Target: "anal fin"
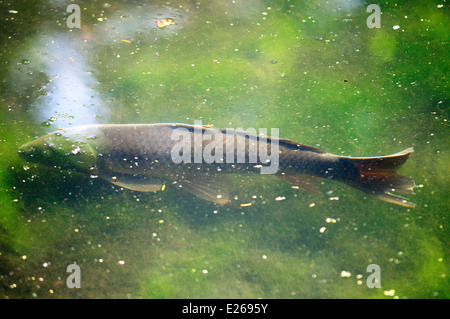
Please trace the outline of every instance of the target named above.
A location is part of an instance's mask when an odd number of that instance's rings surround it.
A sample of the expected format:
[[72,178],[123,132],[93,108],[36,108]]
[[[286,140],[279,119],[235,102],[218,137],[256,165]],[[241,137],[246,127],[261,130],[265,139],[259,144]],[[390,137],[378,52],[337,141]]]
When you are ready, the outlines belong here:
[[319,178],[314,176],[303,174],[297,174],[293,175],[278,175],[276,176],[291,184],[298,187],[306,190],[312,193],[319,194],[319,187],[318,189]]

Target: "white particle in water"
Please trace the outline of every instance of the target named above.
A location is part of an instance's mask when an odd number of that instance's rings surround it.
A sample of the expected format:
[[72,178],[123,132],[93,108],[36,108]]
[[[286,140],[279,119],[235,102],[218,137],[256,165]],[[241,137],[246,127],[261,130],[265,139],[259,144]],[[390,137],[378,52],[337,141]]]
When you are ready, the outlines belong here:
[[395,290],[385,290],[383,293],[384,295],[389,296],[394,296],[395,294]]

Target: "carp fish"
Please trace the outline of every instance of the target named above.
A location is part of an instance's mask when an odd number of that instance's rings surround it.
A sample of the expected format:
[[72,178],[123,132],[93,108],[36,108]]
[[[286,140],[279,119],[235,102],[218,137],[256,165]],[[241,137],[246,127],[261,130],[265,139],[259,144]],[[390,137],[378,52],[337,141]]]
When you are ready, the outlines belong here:
[[[253,174],[261,173],[263,169],[274,168],[271,173],[293,185],[317,193],[319,179],[329,179],[339,181],[387,202],[407,207],[415,207],[414,203],[396,193],[413,194],[414,182],[412,178],[398,174],[397,170],[404,164],[414,149],[408,148],[392,155],[371,157],[354,157],[334,155],[314,147],[275,137],[269,137],[242,131],[232,131],[205,126],[174,123],[161,123],[159,124],[98,124],[78,126],[60,130],[38,138],[20,147],[18,152],[21,157],[28,161],[60,169],[69,169],[100,177],[117,186],[140,192],[154,192],[165,189],[166,185],[173,184],[203,199],[222,205],[230,202],[230,187],[226,178],[227,174]],[[255,150],[265,155],[260,157],[254,155]],[[210,157],[197,157],[199,153]]]

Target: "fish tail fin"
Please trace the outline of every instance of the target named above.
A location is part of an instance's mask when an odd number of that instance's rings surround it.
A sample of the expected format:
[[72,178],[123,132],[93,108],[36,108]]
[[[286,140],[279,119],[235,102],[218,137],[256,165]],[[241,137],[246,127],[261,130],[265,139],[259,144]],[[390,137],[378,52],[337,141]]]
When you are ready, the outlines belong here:
[[413,147],[391,155],[378,157],[359,157],[361,158],[344,157],[357,168],[359,173],[359,178],[355,181],[346,181],[346,183],[360,190],[387,202],[407,207],[415,207],[415,204],[411,202],[406,198],[393,193],[394,192],[406,194],[413,194],[413,188],[416,187],[414,180],[410,177],[398,174],[397,171],[406,161],[411,153],[413,152]]

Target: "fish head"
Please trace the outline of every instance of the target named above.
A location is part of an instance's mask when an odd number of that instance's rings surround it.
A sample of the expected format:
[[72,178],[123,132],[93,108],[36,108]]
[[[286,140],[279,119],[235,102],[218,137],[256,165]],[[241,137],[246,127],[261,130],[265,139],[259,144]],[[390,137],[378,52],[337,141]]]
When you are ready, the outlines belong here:
[[88,140],[84,137],[63,132],[57,131],[43,136],[21,146],[18,151],[20,157],[29,162],[40,164],[49,167],[67,169],[71,169],[82,172],[90,172],[94,173],[96,161],[96,155]]

